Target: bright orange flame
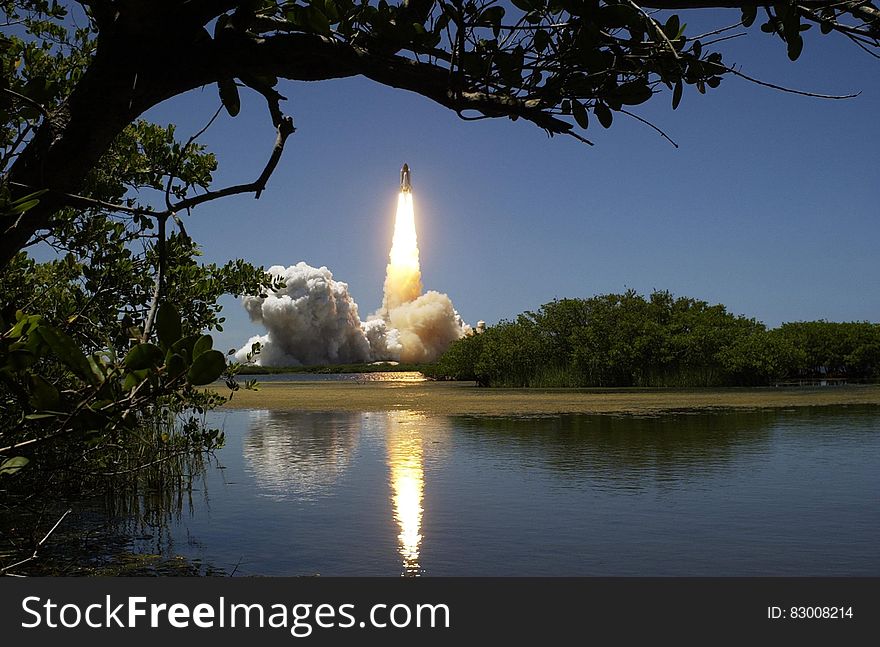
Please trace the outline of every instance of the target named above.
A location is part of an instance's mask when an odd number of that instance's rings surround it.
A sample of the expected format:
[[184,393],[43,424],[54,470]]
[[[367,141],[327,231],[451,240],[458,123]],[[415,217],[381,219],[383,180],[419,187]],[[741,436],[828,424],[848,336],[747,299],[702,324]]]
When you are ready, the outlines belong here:
[[418,244],[415,225],[412,192],[402,190],[399,195],[391,250],[389,256],[384,291],[383,308],[386,312],[404,303],[411,302],[420,296],[422,292]]

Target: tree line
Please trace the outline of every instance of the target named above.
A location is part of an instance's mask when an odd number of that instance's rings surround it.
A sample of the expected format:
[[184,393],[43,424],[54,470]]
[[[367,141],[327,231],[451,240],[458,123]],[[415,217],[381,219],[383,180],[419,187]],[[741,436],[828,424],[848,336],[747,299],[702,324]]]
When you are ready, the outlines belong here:
[[836,378],[859,381],[880,378],[880,323],[815,321],[786,323],[771,329],[755,319],[732,314],[722,305],[674,295],[667,291],[655,291],[646,297],[630,290],[622,294],[607,294],[585,299],[559,299],[543,305],[535,312],[528,311],[454,343],[429,372],[437,379],[476,380],[480,385],[505,387],[754,386],[790,381]]

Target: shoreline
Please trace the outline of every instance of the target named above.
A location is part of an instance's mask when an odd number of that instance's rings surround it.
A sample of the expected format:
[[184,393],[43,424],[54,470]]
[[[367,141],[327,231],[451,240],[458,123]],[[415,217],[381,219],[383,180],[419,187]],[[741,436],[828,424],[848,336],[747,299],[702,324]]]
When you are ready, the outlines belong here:
[[[261,382],[258,391],[239,390],[221,409],[258,409],[320,411],[383,411],[408,410],[429,414],[452,415],[473,415],[503,417],[531,415],[590,414],[656,414],[687,411],[778,409],[843,405],[880,405],[880,385],[856,385],[821,387],[696,388],[520,389],[478,388],[471,382],[392,382],[361,383],[323,382]],[[229,393],[226,388],[218,385],[208,388],[217,393]]]

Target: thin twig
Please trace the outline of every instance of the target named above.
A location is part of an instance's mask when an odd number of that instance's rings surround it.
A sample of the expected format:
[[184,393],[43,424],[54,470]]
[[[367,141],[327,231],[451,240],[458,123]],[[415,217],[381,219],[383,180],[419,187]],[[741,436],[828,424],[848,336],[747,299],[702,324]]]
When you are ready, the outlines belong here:
[[674,141],[661,129],[654,124],[636,114],[621,108],[619,112],[631,117],[655,130],[658,133],[671,144],[676,148],[680,146]]
[[7,575],[12,575],[7,572],[16,567],[20,566],[37,558],[40,549],[62,522],[66,516],[72,512],[72,509],[67,509],[53,526],[36,546],[31,556],[13,564],[0,568],[0,573]]
[[855,98],[861,94],[861,92],[844,95],[830,95],[799,90],[789,88],[757,79],[720,63],[713,63],[713,64],[731,73],[755,84],[788,93],[816,98],[836,100]]
[[702,43],[703,46],[708,46],[716,44],[725,41],[730,40],[744,36],[748,34],[745,32],[741,32],[739,33],[730,35],[707,41]]
[[117,476],[132,473],[173,459],[182,456],[189,455],[191,451],[180,451],[132,468],[109,472],[100,472],[99,476]]
[[708,36],[711,36],[735,29],[743,25],[742,21],[735,24],[720,28],[707,32],[688,38],[689,41],[699,40]]

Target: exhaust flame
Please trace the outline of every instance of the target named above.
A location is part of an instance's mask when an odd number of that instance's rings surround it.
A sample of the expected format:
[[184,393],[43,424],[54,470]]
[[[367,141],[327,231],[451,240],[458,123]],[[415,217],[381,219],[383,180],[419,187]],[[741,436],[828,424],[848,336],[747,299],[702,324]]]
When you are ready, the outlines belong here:
[[391,250],[389,254],[389,262],[387,266],[382,309],[383,318],[387,318],[390,311],[406,303],[413,301],[421,295],[422,289],[418,244],[415,223],[412,193],[408,191],[401,191],[399,195]]

